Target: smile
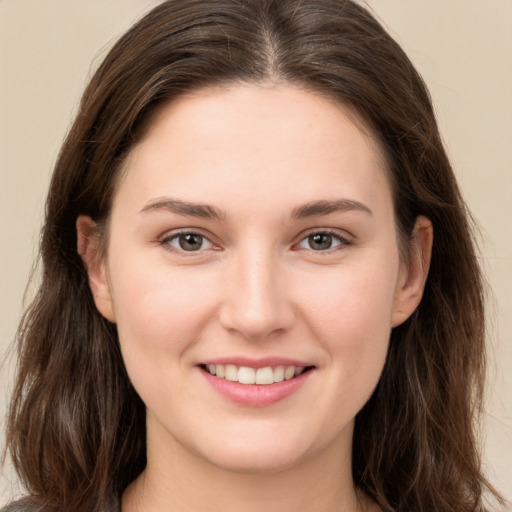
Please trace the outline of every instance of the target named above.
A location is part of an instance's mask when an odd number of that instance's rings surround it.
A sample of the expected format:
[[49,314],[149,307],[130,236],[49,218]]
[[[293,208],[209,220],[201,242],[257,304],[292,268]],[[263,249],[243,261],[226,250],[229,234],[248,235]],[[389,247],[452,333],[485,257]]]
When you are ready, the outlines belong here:
[[249,361],[241,359],[237,364],[233,361],[206,362],[197,366],[211,388],[227,400],[240,406],[261,408],[272,405],[298,392],[307,381],[311,380],[313,374],[316,367],[307,365],[293,364],[294,361],[272,360]]
[[269,366],[258,368],[254,368],[247,366],[239,366],[232,364],[209,364],[200,366],[210,374],[218,378],[233,382],[250,385],[269,385],[290,380],[300,375],[312,367],[301,366],[285,366],[281,365],[273,367]]

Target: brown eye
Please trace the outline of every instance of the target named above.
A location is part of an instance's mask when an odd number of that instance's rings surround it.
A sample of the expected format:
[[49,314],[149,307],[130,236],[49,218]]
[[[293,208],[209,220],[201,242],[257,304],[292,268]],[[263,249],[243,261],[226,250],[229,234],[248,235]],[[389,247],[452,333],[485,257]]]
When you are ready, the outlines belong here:
[[179,244],[180,248],[186,251],[195,251],[201,249],[203,242],[203,237],[200,235],[190,233],[192,234],[183,234],[179,236]]
[[333,241],[333,237],[330,235],[322,233],[317,233],[308,237],[308,243],[311,249],[316,250],[326,250],[331,248]]
[[210,249],[213,245],[207,238],[200,234],[192,232],[184,232],[170,237],[166,243],[174,249],[179,251],[192,252],[196,252],[204,250]]
[[299,248],[311,250],[316,251],[326,251],[337,247],[343,245],[349,245],[349,241],[345,239],[339,235],[334,233],[324,232],[317,232],[311,234],[303,239],[299,244]]

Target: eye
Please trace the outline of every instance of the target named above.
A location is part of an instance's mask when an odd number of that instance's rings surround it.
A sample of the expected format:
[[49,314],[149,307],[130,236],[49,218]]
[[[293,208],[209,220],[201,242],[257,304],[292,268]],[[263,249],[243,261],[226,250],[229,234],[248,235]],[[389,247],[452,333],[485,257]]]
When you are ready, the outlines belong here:
[[327,251],[343,245],[350,245],[349,241],[338,234],[327,231],[319,232],[312,233],[303,239],[301,241],[297,246],[301,249],[306,249],[316,251]]
[[166,238],[163,243],[178,251],[193,252],[208,250],[214,247],[213,243],[204,236],[198,233],[192,232],[181,232]]

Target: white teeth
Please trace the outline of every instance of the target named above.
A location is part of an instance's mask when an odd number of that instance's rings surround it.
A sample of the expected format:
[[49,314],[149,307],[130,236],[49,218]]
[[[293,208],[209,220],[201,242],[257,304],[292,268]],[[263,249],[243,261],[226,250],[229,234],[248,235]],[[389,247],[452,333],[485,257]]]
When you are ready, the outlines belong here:
[[256,384],[265,385],[271,384],[274,383],[273,375],[273,371],[271,367],[263,367],[265,368],[261,368],[257,369],[256,374]]
[[279,366],[274,369],[274,374],[273,378],[274,382],[282,382],[284,379],[284,373],[285,371],[283,366]]
[[238,370],[238,381],[243,384],[252,384],[256,383],[256,372],[253,368],[247,367],[240,367]]
[[282,366],[270,367],[271,366],[256,369],[244,366],[238,367],[232,364],[223,365],[221,364],[209,364],[204,367],[210,374],[231,381],[246,384],[268,385],[292,379],[304,372],[305,367],[300,367],[290,366],[286,367]]
[[229,364],[225,366],[225,379],[231,381],[238,381],[238,369],[235,365]]
[[290,366],[286,368],[284,374],[284,378],[285,380],[289,380],[293,378],[295,375],[295,367],[291,366]]

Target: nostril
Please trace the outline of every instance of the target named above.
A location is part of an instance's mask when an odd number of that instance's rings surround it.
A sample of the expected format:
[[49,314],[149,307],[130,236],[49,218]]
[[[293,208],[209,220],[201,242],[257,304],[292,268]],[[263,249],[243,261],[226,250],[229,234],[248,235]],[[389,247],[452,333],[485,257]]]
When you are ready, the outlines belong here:
[[220,316],[220,321],[223,327],[231,333],[235,333],[251,341],[257,341],[282,334],[288,330],[293,323],[294,316],[292,311],[286,311],[286,306],[275,305],[266,311],[248,307],[246,310],[240,305],[224,310]]

